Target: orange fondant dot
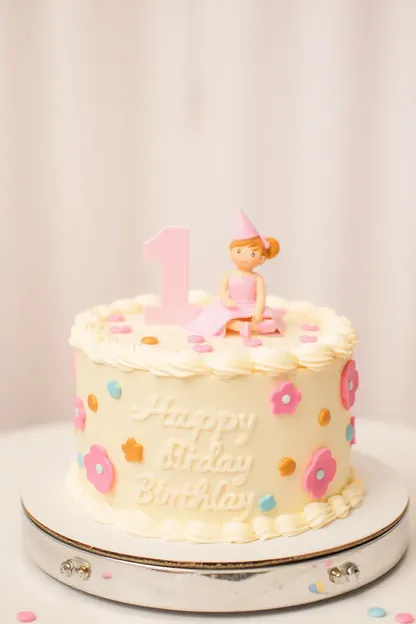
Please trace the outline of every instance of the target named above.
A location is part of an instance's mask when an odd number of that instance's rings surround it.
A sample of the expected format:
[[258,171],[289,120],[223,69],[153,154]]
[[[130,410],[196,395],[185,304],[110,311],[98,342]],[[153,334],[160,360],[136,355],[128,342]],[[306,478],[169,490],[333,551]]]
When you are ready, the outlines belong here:
[[329,410],[325,408],[326,409],[322,409],[319,415],[318,420],[320,425],[322,426],[326,426],[330,423],[331,419],[331,415]]
[[134,438],[129,438],[121,447],[124,453],[126,460],[130,462],[142,462],[143,456],[143,448],[141,444],[137,442]]
[[142,337],[141,342],[143,344],[153,345],[158,344],[159,341],[156,337],[152,336],[144,336],[146,337]]
[[289,457],[285,457],[280,461],[279,468],[280,475],[284,477],[292,475],[295,472],[296,468],[296,463],[293,459]]
[[97,412],[98,408],[98,402],[96,396],[92,394],[89,394],[87,400],[88,406],[92,412]]

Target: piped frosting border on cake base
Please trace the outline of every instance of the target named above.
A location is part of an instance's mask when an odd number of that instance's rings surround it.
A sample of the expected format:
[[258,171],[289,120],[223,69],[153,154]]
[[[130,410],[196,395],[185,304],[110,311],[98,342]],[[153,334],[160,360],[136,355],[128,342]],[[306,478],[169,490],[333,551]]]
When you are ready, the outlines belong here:
[[87,496],[79,481],[77,465],[74,461],[66,477],[66,485],[71,496],[81,509],[96,522],[110,525],[114,528],[139,537],[163,539],[167,541],[189,541],[197,543],[247,543],[257,539],[262,540],[280,537],[292,537],[313,529],[319,529],[336,519],[346,518],[352,510],[359,506],[364,496],[364,485],[356,476],[352,468],[349,483],[338,494],[330,497],[326,502],[310,502],[301,512],[294,514],[283,514],[273,518],[258,516],[250,522],[227,522],[222,525],[198,521],[184,523],[168,518],[160,522],[153,520],[141,510],[118,510],[104,501],[99,501]]

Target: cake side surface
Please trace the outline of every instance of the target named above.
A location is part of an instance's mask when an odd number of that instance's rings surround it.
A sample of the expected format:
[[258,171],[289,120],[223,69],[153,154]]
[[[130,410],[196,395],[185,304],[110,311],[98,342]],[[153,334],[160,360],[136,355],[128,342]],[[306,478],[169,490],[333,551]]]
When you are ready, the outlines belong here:
[[[255,348],[245,346],[239,337],[208,337],[205,343],[213,350],[197,352],[182,328],[171,326],[150,326],[143,321],[143,306],[152,305],[155,298],[148,296],[120,301],[85,312],[76,318],[69,341],[76,351],[76,381],[75,422],[78,454],[67,480],[71,492],[96,519],[143,536],[199,541],[244,541],[296,534],[346,516],[362,499],[364,488],[351,469],[350,452],[354,437],[354,418],[350,412],[359,383],[352,352],[357,339],[350,322],[327,308],[317,308],[308,303],[290,303],[270,296],[267,303],[283,311],[287,327],[284,336],[262,336],[262,345]],[[190,294],[190,299],[202,306],[213,300],[203,292]]]

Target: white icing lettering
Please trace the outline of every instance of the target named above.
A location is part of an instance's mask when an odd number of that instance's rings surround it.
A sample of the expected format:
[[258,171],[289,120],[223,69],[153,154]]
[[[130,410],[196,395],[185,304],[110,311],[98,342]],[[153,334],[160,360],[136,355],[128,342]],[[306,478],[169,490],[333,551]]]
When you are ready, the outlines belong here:
[[239,417],[239,426],[243,433],[237,438],[236,442],[237,446],[243,446],[250,438],[253,430],[256,423],[256,414],[252,413],[240,413],[238,417]]
[[239,493],[229,490],[228,484],[224,481],[219,482],[211,489],[209,483],[206,479],[201,479],[194,485],[187,484],[176,489],[168,486],[164,480],[157,481],[151,474],[141,474],[138,480],[139,488],[137,502],[144,505],[151,503],[162,506],[170,505],[183,509],[200,509],[212,511],[242,511],[237,521],[244,521],[250,514],[253,508],[255,499],[254,492],[243,492]]
[[153,502],[153,489],[156,485],[156,481],[151,474],[141,474],[140,477],[140,483],[138,493],[138,497],[137,502],[140,504],[148,504]]
[[243,485],[246,481],[249,475],[253,462],[253,458],[251,455],[243,456],[245,455],[234,456],[223,451],[223,445],[218,442],[214,443],[206,454],[202,454],[198,453],[194,444],[172,439],[168,441],[162,457],[162,468],[165,470],[171,470],[207,473],[236,473],[231,482],[235,485]]
[[235,431],[242,431],[241,435],[237,438],[236,443],[240,447],[247,442],[251,435],[257,420],[256,414],[252,413],[236,413],[231,411],[223,410],[216,413],[207,412],[203,410],[198,410],[193,413],[181,408],[174,408],[172,398],[160,399],[156,394],[150,398],[148,409],[141,412],[137,407],[132,408],[132,417],[136,420],[145,420],[153,415],[162,417],[163,427],[190,430],[192,442],[197,442],[202,432],[213,432],[213,441],[217,442],[221,440],[224,434]]
[[132,416],[134,420],[138,420],[140,421],[145,420],[151,416],[157,416],[164,415],[169,405],[173,401],[168,397],[163,404],[158,407],[159,396],[154,395],[149,398],[149,407],[146,411],[140,412],[137,407],[132,407],[131,409],[133,416]]

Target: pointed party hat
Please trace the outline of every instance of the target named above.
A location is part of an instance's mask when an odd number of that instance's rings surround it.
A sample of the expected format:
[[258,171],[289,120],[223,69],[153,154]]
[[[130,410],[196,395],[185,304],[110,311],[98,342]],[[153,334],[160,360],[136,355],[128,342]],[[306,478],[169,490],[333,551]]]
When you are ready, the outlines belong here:
[[267,250],[270,246],[270,243],[259,233],[253,224],[241,209],[237,215],[234,233],[234,240],[246,240],[251,239],[259,236]]

